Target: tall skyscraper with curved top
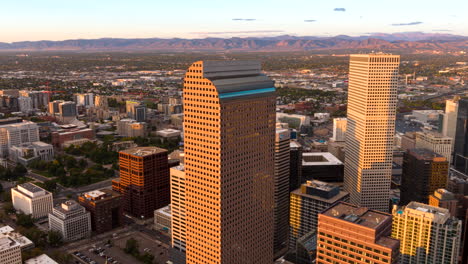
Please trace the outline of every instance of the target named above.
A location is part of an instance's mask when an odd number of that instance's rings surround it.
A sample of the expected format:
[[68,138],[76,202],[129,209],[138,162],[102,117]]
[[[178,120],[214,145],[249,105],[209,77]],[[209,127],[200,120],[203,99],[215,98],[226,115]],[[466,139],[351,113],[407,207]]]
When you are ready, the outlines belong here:
[[348,99],[345,166],[344,183],[345,188],[350,194],[350,202],[363,207],[386,212],[389,212],[389,195],[391,179],[392,162],[397,96],[398,73],[400,60],[399,55],[377,53],[375,54],[365,54],[351,55],[350,61]]
[[275,104],[275,90],[273,81],[261,73],[260,63],[251,61],[197,61],[190,66],[185,76],[183,93],[184,103],[184,139],[186,186],[186,255],[188,264],[246,264],[269,263],[273,262],[274,184]]

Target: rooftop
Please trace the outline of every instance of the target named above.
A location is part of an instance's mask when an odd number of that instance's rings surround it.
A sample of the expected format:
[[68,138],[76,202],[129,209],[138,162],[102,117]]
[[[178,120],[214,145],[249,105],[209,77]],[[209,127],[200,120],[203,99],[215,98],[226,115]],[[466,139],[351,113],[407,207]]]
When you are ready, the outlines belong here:
[[305,152],[307,153],[303,153],[303,158],[302,165],[305,166],[309,166],[328,165],[342,165],[343,163],[332,154],[328,152]]
[[321,213],[327,216],[332,217],[353,223],[357,225],[373,229],[377,229],[381,225],[384,223],[387,224],[391,223],[392,216],[388,214],[381,212],[371,210],[365,207],[359,207],[355,205],[341,202]]
[[128,154],[136,156],[140,156],[142,157],[146,156],[160,153],[167,152],[167,150],[165,149],[160,148],[156,147],[135,147],[137,148],[132,148],[125,150],[119,151],[122,153]]
[[441,155],[434,152],[428,149],[420,148],[415,148],[417,149],[412,149],[408,150],[408,153],[414,156],[419,160],[434,161],[440,162],[442,161],[446,161],[446,158]]
[[414,201],[409,203],[406,207],[403,207],[397,210],[397,214],[407,214],[423,216],[425,218],[430,218],[434,222],[441,224],[445,224],[450,217],[449,209],[432,206],[426,204],[415,202]]
[[34,184],[30,183],[24,183],[19,185],[20,186],[25,189],[33,193],[42,192],[44,191],[44,189]]
[[0,234],[0,251],[8,250],[9,249],[17,246],[19,247],[20,245],[15,241],[7,236]]
[[29,259],[25,261],[25,264],[59,264],[47,255],[46,254],[42,254],[42,255]]
[[120,194],[112,190],[108,189],[103,189],[99,190],[96,190],[85,193],[81,196],[83,197],[87,200],[91,200],[95,202],[104,201],[106,201],[120,195]]

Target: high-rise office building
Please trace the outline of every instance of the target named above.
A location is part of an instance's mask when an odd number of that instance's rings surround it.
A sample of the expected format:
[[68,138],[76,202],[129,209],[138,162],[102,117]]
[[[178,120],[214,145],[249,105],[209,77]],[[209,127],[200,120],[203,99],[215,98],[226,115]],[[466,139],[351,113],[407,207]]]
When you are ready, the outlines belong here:
[[455,131],[454,154],[454,158],[453,162],[456,169],[464,174],[468,175],[468,99],[462,99],[458,101],[458,109],[456,127]]
[[123,203],[124,211],[134,216],[143,218],[152,217],[155,210],[168,205],[170,202],[170,188],[169,165],[168,161],[167,150],[155,147],[138,147],[125,150],[119,152],[120,179],[112,182],[113,189],[123,195]]
[[423,148],[428,149],[434,152],[443,156],[450,162],[452,158],[452,151],[453,139],[447,136],[443,136],[443,135],[438,133],[422,132],[415,132],[415,148]]
[[126,101],[126,106],[127,116],[130,118],[134,119],[139,122],[144,122],[146,119],[146,106],[142,105],[141,102],[135,101]]
[[296,249],[296,240],[311,232],[315,232],[317,228],[318,218],[319,213],[333,205],[335,203],[340,201],[347,202],[349,201],[349,193],[340,190],[338,186],[331,185],[324,182],[316,181],[309,181],[306,183],[301,185],[301,187],[290,194],[290,211],[289,226],[290,232],[289,245],[290,249]]
[[186,205],[185,176],[184,165],[179,165],[170,169],[171,185],[171,208],[172,212],[171,231],[171,243],[170,258],[173,263],[185,264],[186,262]]
[[392,237],[400,241],[401,263],[410,264],[428,263],[447,264],[457,263],[460,246],[461,230],[462,226],[461,221],[450,216],[448,209],[430,206],[425,204],[415,202],[411,202],[405,207],[399,208],[394,205],[393,212],[393,224]]
[[92,230],[98,234],[106,232],[123,225],[124,221],[123,216],[122,195],[114,191],[107,189],[102,189],[88,192],[83,194],[78,197],[78,202],[90,212],[91,218]]
[[290,177],[289,182],[290,187],[289,190],[290,192],[300,187],[302,180],[302,161],[303,149],[301,144],[295,140],[291,140],[290,143],[290,158],[289,173]]
[[91,217],[89,212],[87,212],[85,208],[73,200],[68,200],[58,206],[54,207],[51,213],[49,213],[49,229],[60,233],[64,241],[72,241],[90,237],[92,228],[91,225]]
[[9,148],[12,146],[19,146],[23,144],[39,141],[39,129],[37,124],[33,122],[28,121],[24,121],[20,123],[9,123],[4,125],[0,125],[0,157],[7,157],[9,154]]
[[458,101],[460,100],[460,96],[456,96],[452,99],[448,100],[446,100],[446,105],[445,112],[443,117],[442,132],[443,135],[455,139],[456,128],[458,111]]
[[342,142],[345,141],[346,137],[347,119],[345,118],[334,118],[333,121],[333,134],[332,141],[338,142]]
[[75,99],[76,105],[81,106],[89,107],[93,107],[94,105],[94,94],[92,93],[86,93],[82,94],[75,94]]
[[273,262],[274,182],[275,101],[275,90],[273,81],[261,73],[261,63],[250,61],[199,61],[192,64],[187,71],[184,81],[184,140],[186,184],[186,224],[187,264],[221,264],[268,263]]
[[389,210],[389,201],[391,180],[397,97],[398,73],[400,59],[398,55],[379,54],[367,54],[351,55],[350,60],[346,141],[346,152],[344,178],[345,189],[350,193],[350,201],[357,205],[386,212]]
[[290,150],[290,133],[288,129],[281,128],[277,128],[275,138],[275,175],[274,179],[275,183],[275,198],[274,212],[275,216],[274,225],[274,248],[275,258],[280,257],[286,253],[288,248],[288,240],[289,230],[288,226],[289,218],[289,180]]
[[433,194],[437,189],[446,188],[449,168],[449,164],[445,157],[442,156],[427,149],[412,149],[407,151],[404,155],[402,176],[401,185],[401,203],[405,205],[412,201],[415,201],[423,203],[428,203],[429,195]]
[[94,102],[96,107],[104,109],[108,109],[108,97],[106,96],[100,95],[96,95],[94,98]]
[[386,213],[370,210],[364,207],[359,207],[351,204],[340,202],[319,214],[318,219],[317,250],[317,255],[316,264],[372,263],[379,264],[399,263],[399,254],[400,242],[396,239],[390,238],[392,227],[392,216]]

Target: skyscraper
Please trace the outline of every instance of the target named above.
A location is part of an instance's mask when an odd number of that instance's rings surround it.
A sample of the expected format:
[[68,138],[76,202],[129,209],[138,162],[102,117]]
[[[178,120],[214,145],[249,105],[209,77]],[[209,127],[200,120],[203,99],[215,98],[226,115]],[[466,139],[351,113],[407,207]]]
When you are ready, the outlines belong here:
[[123,195],[123,203],[124,211],[136,217],[152,217],[154,214],[154,210],[166,206],[170,203],[170,187],[169,166],[167,154],[167,150],[155,147],[138,147],[125,150],[119,152],[120,179],[112,182],[113,189]]
[[458,109],[456,127],[455,133],[454,152],[454,164],[456,169],[464,174],[468,175],[468,99],[461,99],[458,103]]
[[347,120],[346,118],[334,118],[333,121],[333,135],[332,140],[336,142],[340,142],[345,141],[346,136]]
[[442,130],[442,134],[449,137],[453,139],[455,138],[456,127],[458,111],[458,102],[460,99],[459,95],[454,97],[454,98],[450,100],[446,100],[446,107],[445,112],[443,118]]
[[291,140],[290,143],[290,161],[289,172],[290,176],[289,183],[289,190],[290,192],[300,187],[302,179],[302,159],[303,149],[301,144],[295,140]]
[[289,230],[288,226],[289,218],[289,176],[290,154],[290,133],[288,129],[280,128],[276,128],[275,145],[275,188],[275,198],[274,212],[275,216],[274,225],[274,246],[275,258],[283,255],[287,252],[288,244],[288,238]]
[[397,264],[399,260],[400,241],[396,239],[391,238],[392,218],[390,214],[374,211],[364,207],[360,207],[342,202],[340,202],[319,214],[318,219],[317,252],[316,264],[368,263],[383,264],[388,263]]
[[428,203],[430,195],[440,188],[446,188],[449,168],[449,164],[446,158],[428,149],[412,149],[407,151],[404,155],[401,188],[401,203],[405,205],[412,201],[424,203]]
[[399,55],[383,54],[367,54],[351,55],[350,62],[349,79],[346,142],[346,149],[344,183],[345,188],[350,194],[351,203],[372,209],[387,212],[389,208],[389,195],[391,180],[393,145],[395,126],[395,116],[396,112],[399,59]]
[[171,185],[171,208],[172,212],[171,231],[172,247],[180,251],[185,253],[186,247],[186,205],[185,177],[184,166],[182,165],[170,168]]
[[275,99],[275,90],[273,81],[261,73],[260,63],[251,61],[199,61],[192,64],[187,71],[184,81],[184,134],[186,186],[186,228],[187,264],[221,264],[268,263],[273,262],[274,184]]
[[410,264],[428,263],[447,264],[457,263],[459,251],[462,225],[460,220],[451,217],[448,209],[430,206],[425,204],[415,202],[411,202],[405,207],[399,208],[394,205],[393,212],[393,224],[392,237],[396,239],[400,240],[401,246],[400,250],[401,254],[401,263]]

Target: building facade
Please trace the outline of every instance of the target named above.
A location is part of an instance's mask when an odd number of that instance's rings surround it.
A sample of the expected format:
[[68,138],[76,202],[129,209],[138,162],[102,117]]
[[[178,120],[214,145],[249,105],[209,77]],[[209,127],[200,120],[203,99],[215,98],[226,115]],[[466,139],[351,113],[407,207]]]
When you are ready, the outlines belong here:
[[468,176],[468,99],[461,99],[458,103],[457,124],[456,122],[454,149],[454,165],[457,170]]
[[401,185],[401,203],[405,205],[412,201],[415,201],[423,203],[428,203],[429,197],[432,194],[438,189],[442,188],[446,188],[448,176],[449,164],[446,158],[428,149],[411,149],[406,152],[404,156],[403,165]]
[[275,137],[275,173],[274,177],[275,183],[274,198],[275,202],[274,207],[274,213],[275,217],[274,222],[274,246],[275,258],[283,255],[287,252],[289,231],[288,225],[289,211],[289,182],[290,174],[289,176],[290,154],[290,133],[288,129],[278,128],[277,127]]
[[328,208],[335,203],[340,201],[347,202],[349,201],[349,193],[342,191],[341,192],[339,187],[328,184],[324,182],[316,181],[309,181],[306,183],[301,185],[301,187],[290,194],[290,209],[289,228],[290,232],[289,245],[290,249],[296,249],[296,241],[300,238],[311,232],[315,232],[317,230],[318,218],[319,213]]
[[456,133],[456,129],[458,110],[458,102],[460,99],[459,95],[454,97],[454,98],[450,100],[446,100],[446,105],[445,112],[443,117],[442,132],[443,135],[452,138],[454,141]]
[[51,193],[43,189],[32,183],[23,183],[14,188],[11,189],[11,193],[13,206],[16,210],[20,211],[25,214],[31,215],[32,218],[37,219],[47,217],[52,210],[53,204],[53,198]]
[[123,137],[145,137],[147,134],[147,124],[144,122],[137,122],[136,120],[127,118],[117,121],[117,130],[116,130],[119,135]]
[[398,79],[398,74],[400,59],[399,55],[379,54],[369,54],[351,55],[350,62],[348,97],[346,145],[346,153],[344,175],[344,187],[350,194],[351,203],[372,209],[387,212],[389,208],[389,202],[391,179],[396,112]]
[[416,132],[415,137],[415,148],[423,148],[428,149],[436,153],[441,155],[446,158],[449,163],[452,159],[452,153],[453,139],[438,133],[420,132]]
[[168,161],[167,150],[155,147],[138,147],[125,150],[119,152],[120,179],[112,181],[113,189],[123,195],[123,201],[124,211],[136,217],[143,218],[153,217],[155,210],[168,205],[170,202],[170,186],[169,165]]
[[393,212],[393,226],[392,237],[396,239],[400,240],[401,263],[406,264],[432,263],[443,264],[450,264],[457,263],[460,247],[461,231],[462,225],[460,220],[451,217],[448,209],[435,207],[420,203],[412,202],[405,207],[399,208],[394,205]]
[[67,242],[81,239],[90,237],[92,228],[91,225],[91,216],[89,212],[87,212],[85,208],[73,200],[69,200],[54,208],[53,207],[52,213],[49,214],[49,229],[55,231],[59,232],[62,236],[63,241]]
[[51,137],[52,135],[52,146],[60,148],[66,142],[74,140],[86,139],[90,139],[91,140],[95,138],[95,134],[93,130],[89,128],[84,128],[86,129],[72,129],[68,131],[60,132],[52,132]]
[[0,125],[0,156],[6,158],[9,154],[9,148],[13,146],[19,146],[22,144],[35,142],[39,141],[39,129],[36,123],[28,121],[24,121],[20,123],[15,123]]
[[290,177],[289,182],[290,187],[289,188],[289,192],[290,192],[300,187],[302,180],[302,162],[303,148],[301,144],[295,140],[291,140],[290,143],[290,158],[289,173]]
[[3,235],[0,235],[0,259],[2,264],[22,264],[22,258],[21,253],[20,244],[8,237]]
[[98,234],[106,232],[121,226],[124,224],[123,211],[122,199],[122,195],[114,191],[107,189],[103,189],[101,190],[97,190],[85,193],[78,197],[78,202],[91,213],[91,225],[94,232]]
[[186,206],[185,183],[185,173],[183,164],[170,169],[171,183],[171,199],[172,219],[171,228],[172,234],[171,238],[172,242],[172,247],[177,250],[181,251],[185,253],[186,249]]
[[338,142],[342,142],[345,141],[346,137],[347,119],[345,118],[334,118],[333,121],[333,134],[332,141]]
[[400,251],[400,242],[396,239],[390,238],[392,227],[392,216],[389,214],[371,210],[367,208],[340,202],[319,214],[318,219],[317,248],[317,255],[316,264],[372,263],[376,264],[393,263],[399,263]]
[[437,189],[434,193],[429,196],[429,205],[437,207],[444,208],[448,209],[451,216],[455,216],[455,218],[458,214],[458,200],[453,193],[450,192],[445,189]]
[[302,183],[309,180],[316,180],[328,182],[343,182],[343,175],[344,167],[343,163],[329,152],[310,152],[302,154]]
[[187,264],[221,264],[268,263],[273,262],[274,191],[275,94],[274,82],[262,74],[260,63],[251,61],[199,61],[192,64],[187,71],[184,81],[184,140],[186,184],[186,226]]

